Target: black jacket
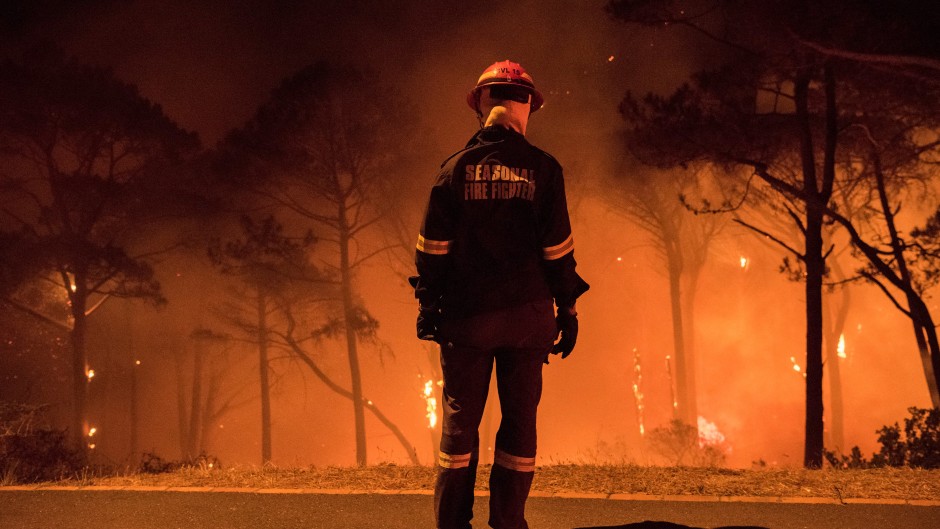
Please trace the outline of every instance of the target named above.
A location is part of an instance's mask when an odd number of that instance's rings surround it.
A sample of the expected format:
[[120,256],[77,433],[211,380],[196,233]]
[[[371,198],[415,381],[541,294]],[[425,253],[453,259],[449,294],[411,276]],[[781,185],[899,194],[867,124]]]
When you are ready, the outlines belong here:
[[571,306],[589,287],[575,271],[574,246],[569,221],[561,166],[553,157],[528,143],[523,134],[498,126],[483,128],[471,138],[466,147],[444,162],[432,190],[416,249],[417,282],[415,294],[423,306],[440,306],[445,317],[465,317],[539,300],[554,301],[559,306]]

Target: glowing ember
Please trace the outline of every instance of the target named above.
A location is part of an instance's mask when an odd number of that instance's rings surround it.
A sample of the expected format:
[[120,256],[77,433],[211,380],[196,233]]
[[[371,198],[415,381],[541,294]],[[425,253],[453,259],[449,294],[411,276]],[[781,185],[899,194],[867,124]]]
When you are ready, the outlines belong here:
[[698,442],[699,447],[703,448],[706,446],[720,446],[725,442],[726,438],[718,429],[714,423],[709,421],[702,416],[698,416],[697,421],[699,436]]
[[804,373],[800,365],[796,362],[796,358],[792,356],[791,355],[790,360],[792,365],[792,369],[796,372],[801,374],[804,378],[806,377],[806,373]]
[[428,429],[435,429],[438,420],[437,413],[437,400],[433,395],[433,388],[434,384],[433,380],[427,380],[425,383],[422,396],[426,402],[426,417],[428,420]]
[[140,360],[136,360],[135,363],[135,365],[139,365],[137,366],[141,365],[141,361]]
[[609,56],[607,60],[609,61],[607,62],[613,62],[615,58],[612,54],[611,56]]
[[86,372],[86,376],[88,381],[90,382],[95,376],[95,371],[92,369],[87,369]]
[[840,334],[839,341],[837,347],[837,356],[840,358],[847,358],[845,346],[845,338],[844,334]]
[[96,446],[97,445],[93,443],[89,443],[88,446],[89,449],[94,450]]
[[93,437],[96,433],[98,428],[94,427],[89,428],[88,437]]
[[740,259],[740,267],[746,271],[748,269],[749,265],[749,260],[745,256],[741,256]]

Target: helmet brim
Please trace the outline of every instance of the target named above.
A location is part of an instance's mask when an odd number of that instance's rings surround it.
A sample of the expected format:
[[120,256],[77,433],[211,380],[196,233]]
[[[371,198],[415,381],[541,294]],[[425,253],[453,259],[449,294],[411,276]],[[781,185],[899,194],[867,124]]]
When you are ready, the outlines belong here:
[[544,99],[541,93],[533,86],[516,81],[508,80],[494,80],[486,82],[475,87],[467,93],[467,103],[470,108],[479,113],[479,95],[481,90],[486,87],[496,85],[510,85],[524,88],[529,91],[532,96],[530,103],[530,113],[534,113],[543,106]]

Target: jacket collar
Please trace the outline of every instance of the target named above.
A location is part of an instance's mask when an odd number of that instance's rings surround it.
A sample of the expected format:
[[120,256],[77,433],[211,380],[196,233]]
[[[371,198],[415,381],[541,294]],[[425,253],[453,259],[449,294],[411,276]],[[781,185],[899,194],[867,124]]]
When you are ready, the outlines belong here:
[[525,137],[521,134],[512,129],[497,125],[492,125],[481,129],[471,138],[467,144],[467,148],[475,146],[502,142],[508,140],[521,140],[525,141]]

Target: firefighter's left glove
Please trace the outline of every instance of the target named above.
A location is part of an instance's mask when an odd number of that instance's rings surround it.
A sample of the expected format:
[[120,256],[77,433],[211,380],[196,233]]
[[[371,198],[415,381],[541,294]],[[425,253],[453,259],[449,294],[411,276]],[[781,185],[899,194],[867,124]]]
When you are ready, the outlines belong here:
[[441,312],[437,306],[428,306],[420,305],[416,324],[417,330],[417,337],[422,340],[427,340],[439,343],[441,342],[439,327],[441,319]]
[[573,351],[576,343],[578,332],[578,323],[577,314],[573,307],[559,307],[556,318],[556,324],[561,337],[553,347],[552,354],[561,354],[561,358],[564,359]]

